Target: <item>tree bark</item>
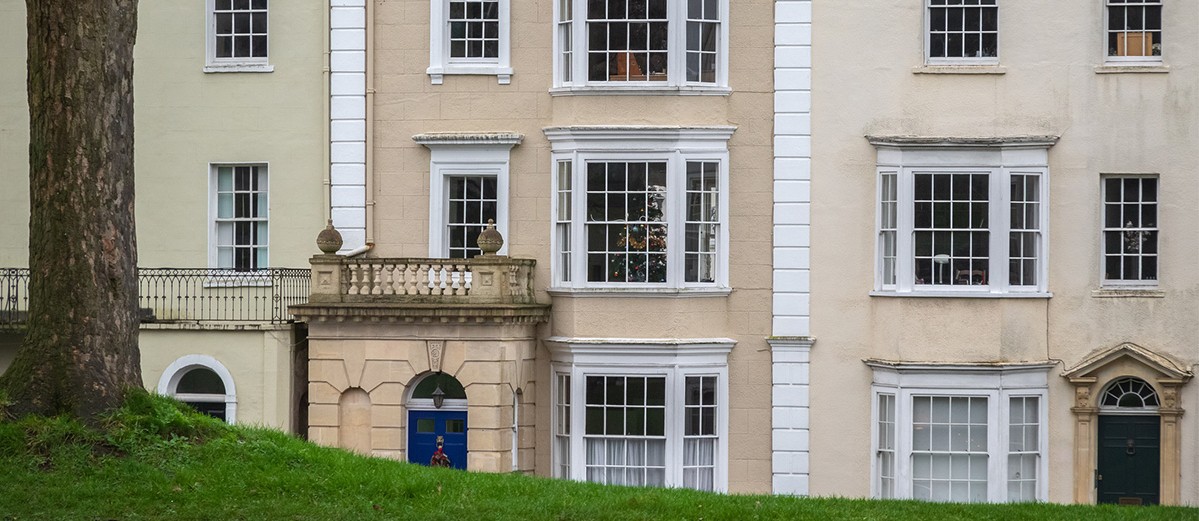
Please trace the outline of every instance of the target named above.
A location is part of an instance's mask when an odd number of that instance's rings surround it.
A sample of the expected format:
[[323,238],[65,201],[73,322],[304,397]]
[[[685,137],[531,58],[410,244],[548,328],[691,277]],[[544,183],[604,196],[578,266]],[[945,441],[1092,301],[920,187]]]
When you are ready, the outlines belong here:
[[120,404],[127,389],[141,385],[137,308],[136,244],[134,220],[133,48],[136,34],[137,0],[27,0],[28,57],[27,83],[30,118],[30,299],[27,335],[16,358],[0,382],[11,403],[10,414],[70,414],[88,421]]

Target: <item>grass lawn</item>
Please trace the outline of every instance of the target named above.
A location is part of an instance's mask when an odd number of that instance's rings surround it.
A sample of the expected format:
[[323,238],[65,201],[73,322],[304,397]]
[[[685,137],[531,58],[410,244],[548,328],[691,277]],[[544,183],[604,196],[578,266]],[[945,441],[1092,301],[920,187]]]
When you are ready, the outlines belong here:
[[1043,504],[995,505],[934,504],[906,501],[884,501],[711,494],[685,490],[612,487],[514,475],[483,474],[431,468],[366,457],[315,446],[270,430],[232,427],[190,412],[170,400],[138,393],[98,431],[61,419],[27,419],[0,423],[0,520],[48,519],[117,520],[160,519],[408,519],[412,520],[535,519],[557,520],[714,519],[960,519],[1199,520],[1199,509],[1157,507],[1069,506]]

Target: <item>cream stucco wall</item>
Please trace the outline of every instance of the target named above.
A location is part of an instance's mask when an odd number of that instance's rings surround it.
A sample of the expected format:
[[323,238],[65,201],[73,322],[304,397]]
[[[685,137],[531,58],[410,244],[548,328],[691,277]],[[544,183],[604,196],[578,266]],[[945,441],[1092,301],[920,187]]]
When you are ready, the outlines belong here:
[[143,381],[147,389],[156,390],[168,367],[177,360],[187,355],[202,354],[214,358],[228,370],[233,379],[237,396],[236,423],[270,427],[290,432],[297,432],[293,422],[298,397],[294,391],[295,373],[294,346],[298,340],[291,326],[230,326],[226,328],[203,328],[178,325],[143,325],[139,335]]
[[[292,360],[303,341],[303,336],[297,336],[292,325],[272,326],[233,325],[204,327],[180,324],[143,324],[139,333],[142,377],[146,389],[155,392],[163,378],[170,378],[166,371],[178,360],[189,355],[205,355],[214,359],[228,371],[235,387],[237,400],[236,423],[270,427],[293,433],[298,431],[294,422],[300,396],[295,385],[297,377],[294,368],[303,366]],[[7,370],[20,346],[22,335],[16,332],[0,333],[0,373]]]
[[[731,492],[768,492],[771,486],[769,349],[764,339],[770,335],[771,275],[773,2],[764,0],[730,1],[729,95],[550,95],[552,54],[552,3],[512,1],[512,84],[500,85],[494,76],[445,76],[443,85],[432,85],[425,71],[429,64],[429,2],[422,0],[405,0],[376,4],[374,139],[375,254],[382,256],[428,256],[429,184],[429,150],[411,141],[414,134],[438,131],[515,131],[524,135],[523,143],[513,148],[510,155],[509,232],[506,238],[510,256],[537,258],[536,284],[541,302],[552,301],[545,291],[550,280],[550,147],[542,128],[572,125],[735,125],[737,129],[730,141],[730,295],[713,297],[552,297],[553,317],[540,336],[671,338],[731,337],[739,342],[729,357],[730,389],[729,483]],[[549,385],[537,388],[537,473],[550,473]],[[549,377],[548,352],[542,346],[538,351],[537,381]]]
[[[323,2],[286,2],[271,6],[270,17],[270,61],[275,71],[270,73],[205,73],[205,2],[141,2],[134,72],[136,201],[140,266],[152,267],[208,267],[209,162],[258,162],[270,164],[270,265],[305,267],[315,233],[322,227],[324,198],[322,188],[325,114],[323,107]],[[28,204],[28,112],[25,102],[25,19],[23,2],[7,1],[0,4],[0,74],[0,164],[0,179],[6,188],[0,192],[0,266],[23,266],[27,264]]]
[[[812,494],[862,496],[870,494],[870,370],[860,360],[870,357],[912,361],[1052,361],[1063,364],[1049,374],[1049,500],[1073,501],[1072,387],[1058,374],[1093,351],[1131,341],[1190,365],[1199,361],[1199,273],[1193,268],[1199,245],[1194,223],[1199,222],[1199,68],[1199,6],[1192,2],[1166,2],[1163,56],[1169,72],[1101,74],[1103,2],[1000,3],[1000,74],[916,74],[922,62],[922,3],[909,1],[861,2],[817,1],[814,8],[813,79],[812,333],[819,339],[811,355]],[[875,276],[876,150],[863,138],[865,134],[970,137],[1057,135],[1062,139],[1049,149],[1049,299],[890,298],[869,296]],[[1161,298],[1098,298],[1100,250],[1100,174],[1137,173],[1160,175]],[[1199,504],[1199,384],[1182,387],[1182,482],[1183,500]]]

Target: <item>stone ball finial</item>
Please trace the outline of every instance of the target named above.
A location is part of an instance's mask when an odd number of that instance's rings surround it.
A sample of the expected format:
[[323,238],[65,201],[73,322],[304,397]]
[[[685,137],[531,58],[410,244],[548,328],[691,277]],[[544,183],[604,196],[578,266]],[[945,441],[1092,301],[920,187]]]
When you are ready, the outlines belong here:
[[335,254],[343,245],[343,239],[340,233],[334,228],[331,218],[325,227],[318,235],[316,239],[316,243],[321,252],[325,254]]
[[504,240],[501,234],[496,230],[494,220],[488,219],[487,227],[478,235],[477,244],[482,252],[483,256],[494,256],[504,244]]

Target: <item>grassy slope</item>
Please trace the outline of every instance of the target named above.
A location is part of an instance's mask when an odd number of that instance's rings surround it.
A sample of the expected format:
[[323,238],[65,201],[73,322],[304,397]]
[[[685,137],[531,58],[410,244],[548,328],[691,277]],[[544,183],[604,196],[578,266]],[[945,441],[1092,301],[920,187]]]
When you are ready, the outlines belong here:
[[612,487],[511,475],[491,475],[430,468],[363,457],[315,446],[272,431],[229,427],[187,412],[168,400],[138,394],[102,434],[56,418],[0,423],[0,519],[418,519],[422,520],[519,519],[951,519],[1174,519],[1196,521],[1199,510],[1176,508],[1132,508],[1047,505],[942,505],[912,502],[718,495],[693,491]]

